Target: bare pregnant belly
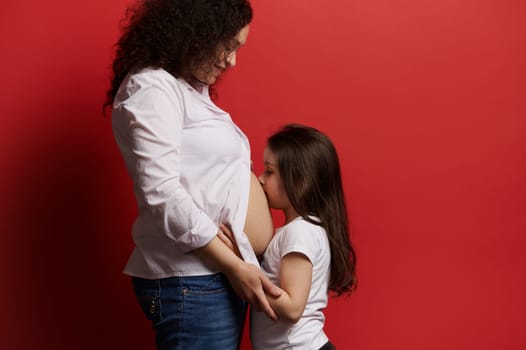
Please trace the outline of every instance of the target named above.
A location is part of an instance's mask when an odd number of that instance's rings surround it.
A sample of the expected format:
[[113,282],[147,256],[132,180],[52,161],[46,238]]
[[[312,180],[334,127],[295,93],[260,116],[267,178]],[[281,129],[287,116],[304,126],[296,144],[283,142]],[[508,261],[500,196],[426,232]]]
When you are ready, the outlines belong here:
[[261,255],[266,248],[272,237],[274,228],[271,213],[269,209],[267,199],[261,185],[255,175],[251,173],[250,187],[248,207],[244,230],[256,254],[257,255]]

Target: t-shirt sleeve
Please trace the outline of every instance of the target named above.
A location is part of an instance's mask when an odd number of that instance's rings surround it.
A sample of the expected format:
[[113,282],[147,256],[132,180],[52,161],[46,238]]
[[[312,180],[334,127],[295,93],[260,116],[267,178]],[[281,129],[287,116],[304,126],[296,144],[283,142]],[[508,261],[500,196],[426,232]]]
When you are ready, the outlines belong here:
[[317,253],[321,247],[320,236],[319,232],[314,231],[307,225],[292,225],[286,229],[282,236],[280,254],[280,258],[281,258],[290,253],[300,253],[304,255],[309,259],[311,263],[314,263]]

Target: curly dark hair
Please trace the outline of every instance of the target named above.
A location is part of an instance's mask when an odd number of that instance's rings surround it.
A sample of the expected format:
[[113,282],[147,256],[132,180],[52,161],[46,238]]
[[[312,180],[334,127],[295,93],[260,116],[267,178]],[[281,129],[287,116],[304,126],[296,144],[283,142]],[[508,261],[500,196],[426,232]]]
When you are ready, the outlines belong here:
[[113,75],[103,108],[104,110],[111,105],[120,85],[128,73],[148,67],[164,69],[175,76],[189,80],[193,79],[192,73],[198,68],[213,62],[222,48],[227,49],[239,31],[252,21],[252,9],[248,0],[141,0],[135,7],[127,9],[123,29],[123,33],[116,45],[116,52],[112,67]]

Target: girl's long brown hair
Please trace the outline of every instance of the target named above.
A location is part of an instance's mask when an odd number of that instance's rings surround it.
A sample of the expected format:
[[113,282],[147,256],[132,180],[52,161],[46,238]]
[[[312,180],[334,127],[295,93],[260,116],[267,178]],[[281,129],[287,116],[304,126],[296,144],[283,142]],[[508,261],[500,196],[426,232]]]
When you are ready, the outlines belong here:
[[[307,221],[317,225],[321,225],[326,230],[330,244],[331,257],[329,290],[339,295],[352,292],[356,288],[357,280],[355,271],[356,257],[350,238],[349,223],[342,182],[338,155],[332,142],[325,134],[314,128],[296,124],[288,124],[268,139],[267,147],[276,155],[278,162],[278,167],[285,190],[291,204],[299,215]],[[308,216],[314,216],[320,218],[319,223]]]

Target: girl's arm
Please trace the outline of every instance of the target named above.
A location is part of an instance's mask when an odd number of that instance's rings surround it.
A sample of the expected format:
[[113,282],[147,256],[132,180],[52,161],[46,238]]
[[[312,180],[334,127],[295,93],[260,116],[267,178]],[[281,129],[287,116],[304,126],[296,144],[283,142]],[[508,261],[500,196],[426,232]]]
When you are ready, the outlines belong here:
[[295,323],[300,319],[303,314],[311,287],[312,275],[312,264],[306,256],[300,253],[290,253],[281,258],[280,275],[280,281],[282,292],[281,296],[268,298],[271,307],[274,311],[279,319],[286,322]]

